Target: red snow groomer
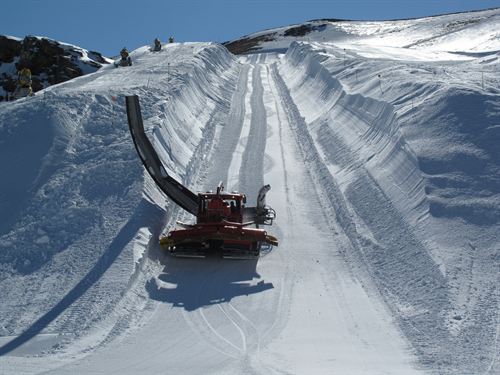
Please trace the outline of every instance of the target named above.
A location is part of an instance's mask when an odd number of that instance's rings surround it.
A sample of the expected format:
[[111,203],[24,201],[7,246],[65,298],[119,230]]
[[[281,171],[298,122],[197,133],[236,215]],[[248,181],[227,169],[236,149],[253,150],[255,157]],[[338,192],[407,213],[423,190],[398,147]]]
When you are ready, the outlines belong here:
[[265,197],[270,188],[267,184],[260,189],[255,207],[246,207],[246,195],[235,192],[225,193],[222,181],[217,188],[216,192],[194,193],[174,179],[167,173],[150,141],[145,134],[140,109],[138,96],[126,96],[126,103],[129,126],[136,149],[145,167],[160,189],[170,198],[181,207],[196,217],[196,223],[190,224],[178,222],[180,228],[170,231],[167,235],[160,238],[160,245],[174,255],[183,256],[205,256],[211,253],[221,254],[224,258],[255,258],[260,255],[261,245],[266,244],[277,247],[278,243],[277,238],[269,234],[258,225],[271,225],[276,216],[275,210],[265,204]]
[[[269,207],[245,207],[246,196],[235,192],[226,194],[223,190],[223,184],[220,182],[216,192],[198,193],[199,205],[196,224],[186,224],[178,222],[181,228],[170,231],[167,236],[160,239],[160,244],[175,254],[203,255],[211,251],[221,251],[223,257],[230,258],[251,257],[259,257],[261,244],[265,243],[276,246],[278,245],[278,240],[263,229],[250,227],[251,225],[266,224],[271,225],[276,213]],[[261,189],[259,196],[263,196],[270,188],[268,184]]]

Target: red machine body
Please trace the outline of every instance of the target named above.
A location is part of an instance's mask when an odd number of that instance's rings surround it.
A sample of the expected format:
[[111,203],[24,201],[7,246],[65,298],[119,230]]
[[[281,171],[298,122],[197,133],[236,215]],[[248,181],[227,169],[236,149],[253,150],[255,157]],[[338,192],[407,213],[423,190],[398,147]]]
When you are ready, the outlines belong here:
[[[252,219],[253,208],[249,210],[245,207],[246,195],[237,193],[223,193],[223,184],[220,184],[216,192],[199,193],[199,206],[196,224],[177,223],[181,227],[169,232],[167,236],[160,239],[160,244],[174,254],[188,256],[204,256],[211,252],[221,252],[223,257],[231,257],[235,258],[259,256],[261,245],[265,243],[277,246],[279,241],[274,237],[268,234],[264,229],[249,227],[253,225],[259,226]],[[268,220],[273,220],[275,216],[274,211],[268,213]],[[248,215],[251,221],[245,221]]]
[[160,245],[175,255],[188,256],[204,256],[210,253],[217,253],[222,252],[223,257],[239,258],[256,257],[260,255],[261,246],[265,244],[277,246],[278,242],[277,238],[260,229],[258,225],[271,225],[276,216],[275,212],[270,206],[266,205],[266,194],[270,189],[270,185],[264,185],[258,192],[256,207],[246,207],[246,195],[238,193],[225,193],[223,183],[219,184],[215,193],[209,192],[196,194],[181,183],[169,175],[159,156],[145,132],[138,97],[134,95],[125,97],[129,127],[136,150],[145,168],[161,191],[184,210],[196,217],[196,224],[190,224],[178,223],[179,227],[160,238]]

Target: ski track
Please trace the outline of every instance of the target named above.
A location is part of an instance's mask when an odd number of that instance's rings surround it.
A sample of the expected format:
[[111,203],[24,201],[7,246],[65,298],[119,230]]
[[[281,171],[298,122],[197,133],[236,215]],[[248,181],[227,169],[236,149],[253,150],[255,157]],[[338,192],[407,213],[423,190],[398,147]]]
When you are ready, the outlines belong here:
[[[230,159],[227,175],[228,175],[227,184],[228,191],[237,191],[239,182],[239,171],[241,166],[242,158],[248,139],[248,135],[250,130],[251,118],[251,114],[248,109],[251,107],[250,100],[251,95],[245,94],[242,104],[246,110],[242,114],[240,136],[237,140],[237,144],[232,157],[226,159]],[[250,64],[246,64],[248,67],[246,81],[247,82],[246,91],[251,93],[253,83],[252,79],[253,73],[252,74],[254,68]]]
[[251,120],[249,133],[239,172],[240,179],[239,184],[239,190],[246,192],[247,198],[249,202],[256,202],[259,189],[263,186],[264,153],[266,141],[266,113],[264,109],[262,81],[261,76],[261,65],[256,65],[253,70],[253,79],[252,77],[253,88],[250,101],[251,103]]

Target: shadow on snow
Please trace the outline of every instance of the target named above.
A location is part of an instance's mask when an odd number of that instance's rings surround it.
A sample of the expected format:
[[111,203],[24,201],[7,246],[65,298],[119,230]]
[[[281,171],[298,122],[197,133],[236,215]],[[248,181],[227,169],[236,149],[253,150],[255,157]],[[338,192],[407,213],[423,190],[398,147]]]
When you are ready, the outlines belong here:
[[172,304],[173,307],[181,307],[188,311],[192,311],[205,306],[231,301],[234,297],[259,293],[274,288],[273,283],[267,283],[263,280],[255,282],[254,279],[262,278],[256,271],[257,260],[232,260],[216,258],[194,258],[189,259],[164,256],[162,260],[166,263],[163,272],[156,278],[150,279],[146,285],[146,289],[152,299]]
[[158,232],[158,225],[162,220],[164,212],[157,206],[144,199],[142,199],[133,216],[120,231],[94,266],[82,279],[79,283],[68,292],[55,306],[33,323],[30,327],[17,337],[0,347],[0,356],[7,354],[30,340],[38,334],[63,313],[95,284],[96,284],[103,275],[109,268],[125,247],[133,238],[141,227],[148,225],[152,233]]

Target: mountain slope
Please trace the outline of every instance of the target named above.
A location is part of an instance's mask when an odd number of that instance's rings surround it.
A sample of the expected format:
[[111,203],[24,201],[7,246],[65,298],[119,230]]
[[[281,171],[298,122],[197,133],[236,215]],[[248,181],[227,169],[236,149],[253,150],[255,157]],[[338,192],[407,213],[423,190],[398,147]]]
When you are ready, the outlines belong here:
[[[447,374],[498,373],[499,281],[499,164],[497,143],[500,112],[497,33],[500,13],[499,9],[416,20],[377,22],[339,22],[302,36],[298,24],[281,37],[263,43],[261,52],[236,58],[215,44],[173,44],[156,54],[144,47],[132,53],[133,67],[120,69],[106,68],[0,108],[1,173],[9,177],[0,186],[2,210],[0,240],[1,267],[0,362],[6,373],[159,373],[168,368],[177,373],[291,373],[426,373]],[[163,254],[156,241],[160,232],[173,227],[176,220],[193,220],[159,194],[135,154],[127,129],[122,95],[139,94],[148,133],[170,173],[194,190],[212,189],[218,181],[247,194],[250,202],[263,182],[272,184],[267,200],[279,213],[275,225],[268,230],[280,238],[280,248],[268,248],[258,262],[180,259]]]
[[326,42],[361,44],[365,47],[374,45],[407,48],[431,51],[448,51],[474,53],[478,53],[486,51],[498,51],[500,47],[498,27],[498,8],[488,10],[451,14],[417,19],[384,21],[358,21],[335,19],[329,19],[315,20],[302,24],[266,30],[245,36],[235,40],[223,43],[233,54],[240,54],[271,50],[284,52],[293,41]]

